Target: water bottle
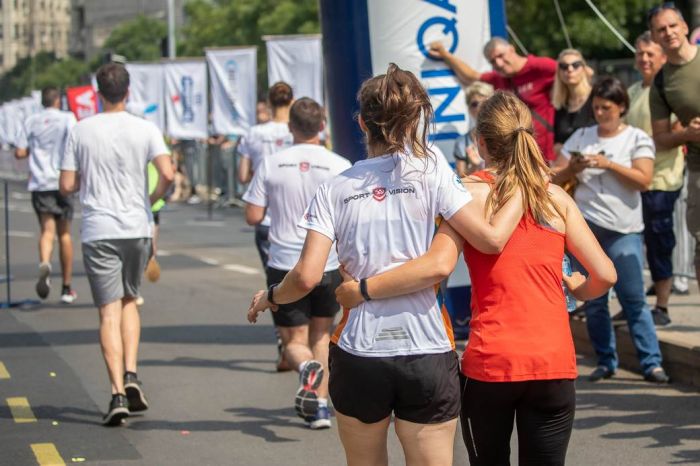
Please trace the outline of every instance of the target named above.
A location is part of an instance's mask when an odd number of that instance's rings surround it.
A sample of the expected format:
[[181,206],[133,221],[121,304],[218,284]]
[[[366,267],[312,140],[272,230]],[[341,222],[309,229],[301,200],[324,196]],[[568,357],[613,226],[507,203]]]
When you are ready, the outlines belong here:
[[[567,286],[562,281],[562,287],[564,292],[566,303],[567,311],[570,313],[576,309],[577,305],[575,297],[571,293]],[[572,269],[570,261],[567,255],[564,255],[562,265],[562,269],[563,275],[570,276],[572,275]]]

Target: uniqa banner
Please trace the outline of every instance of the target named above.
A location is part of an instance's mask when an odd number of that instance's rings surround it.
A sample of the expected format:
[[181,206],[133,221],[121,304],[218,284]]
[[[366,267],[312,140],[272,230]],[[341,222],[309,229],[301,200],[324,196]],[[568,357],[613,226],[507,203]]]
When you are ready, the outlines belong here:
[[207,70],[205,60],[168,61],[164,64],[165,90],[166,128],[169,136],[179,139],[205,139],[208,134]]
[[303,35],[301,36],[264,36],[263,38],[266,42],[268,69],[268,81],[270,86],[279,81],[285,81],[292,86],[295,98],[310,97],[322,105],[324,105],[323,63],[321,37],[317,35]]
[[98,113],[98,105],[96,92],[91,85],[84,86],[70,87],[66,88],[66,96],[69,108],[74,114],[78,121]]
[[165,120],[164,97],[165,93],[163,64],[157,63],[151,63],[143,64],[137,63],[131,64],[126,64],[126,68],[130,76],[130,85],[127,106],[128,111],[154,123],[161,131],[165,131]]
[[229,135],[242,135],[247,134],[248,128],[256,123],[257,60],[257,47],[237,47],[235,48],[221,48],[205,50],[211,84],[211,117],[213,129],[216,134]]

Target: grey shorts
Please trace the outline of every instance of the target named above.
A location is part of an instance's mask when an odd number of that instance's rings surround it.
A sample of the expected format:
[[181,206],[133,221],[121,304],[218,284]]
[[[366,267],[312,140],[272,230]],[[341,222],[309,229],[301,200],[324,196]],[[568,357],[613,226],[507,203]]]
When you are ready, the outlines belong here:
[[114,239],[93,241],[82,244],[83,261],[95,305],[99,307],[127,297],[137,297],[145,268],[151,254],[151,238],[135,238],[133,239]]
[[71,196],[63,196],[57,191],[31,191],[31,197],[32,205],[39,219],[42,214],[48,214],[53,216],[58,220],[65,220],[70,221],[73,217],[73,202]]

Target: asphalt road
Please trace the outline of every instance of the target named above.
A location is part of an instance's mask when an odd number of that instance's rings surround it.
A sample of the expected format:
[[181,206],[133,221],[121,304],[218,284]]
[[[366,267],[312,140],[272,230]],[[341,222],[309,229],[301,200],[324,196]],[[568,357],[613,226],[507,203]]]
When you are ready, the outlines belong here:
[[[264,286],[251,228],[245,226],[239,209],[216,210],[213,219],[207,218],[205,206],[174,205],[163,212],[160,246],[161,281],[144,285],[143,329],[139,372],[152,408],[119,428],[102,428],[99,420],[109,401],[109,384],[99,349],[96,311],[91,302],[79,252],[76,221],[76,272],[73,284],[80,297],[71,307],[58,304],[59,275],[55,272],[52,293],[41,306],[0,311],[0,465],[33,465],[56,454],[65,464],[82,463],[101,465],[344,465],[344,455],[335,430],[309,431],[294,414],[292,402],[297,380],[294,374],[274,372],[275,346],[270,316],[253,326],[245,322],[245,312],[253,292]],[[647,385],[638,374],[621,371],[615,379],[595,385],[579,379],[575,428],[569,448],[568,465],[637,465],[700,464],[700,398],[697,392],[676,385],[660,388]],[[12,185],[10,204],[10,232],[13,299],[33,298],[37,268],[36,245],[38,227],[26,193],[20,185]],[[390,433],[390,464],[403,464],[403,454],[394,434]],[[455,443],[455,465],[468,464],[460,432]],[[580,373],[586,374],[592,369],[591,361],[581,358]],[[513,451],[514,459],[518,445],[514,434]],[[2,282],[0,299],[6,298]]]

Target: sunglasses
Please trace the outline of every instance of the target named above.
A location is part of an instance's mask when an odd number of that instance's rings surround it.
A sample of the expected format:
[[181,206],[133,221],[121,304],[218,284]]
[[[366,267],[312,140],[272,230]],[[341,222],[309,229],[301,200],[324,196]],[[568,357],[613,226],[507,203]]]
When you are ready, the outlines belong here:
[[577,62],[569,63],[558,63],[558,67],[560,71],[565,71],[569,70],[570,67],[576,70],[577,70],[585,65],[582,61],[575,61]]
[[647,17],[647,23],[649,23],[656,15],[665,10],[673,10],[679,12],[678,8],[676,7],[675,2],[665,2],[652,8],[648,10]]

